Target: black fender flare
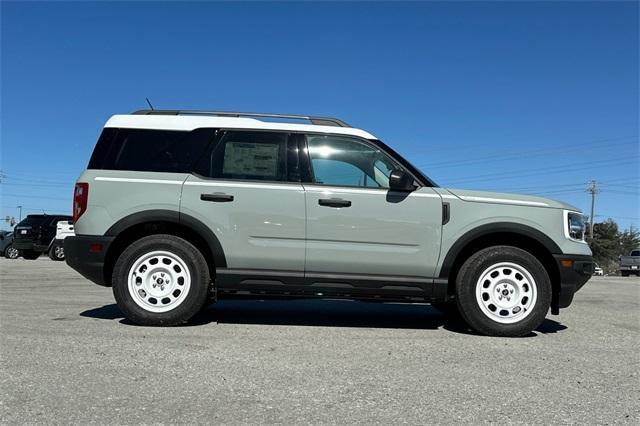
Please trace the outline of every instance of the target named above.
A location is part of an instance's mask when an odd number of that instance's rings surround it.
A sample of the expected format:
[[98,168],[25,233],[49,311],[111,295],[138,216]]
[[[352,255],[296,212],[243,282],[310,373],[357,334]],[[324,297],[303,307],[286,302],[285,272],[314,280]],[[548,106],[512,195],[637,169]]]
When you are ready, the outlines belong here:
[[203,223],[199,220],[189,215],[177,211],[156,209],[137,212],[123,218],[119,220],[114,224],[105,232],[105,236],[117,237],[120,233],[133,226],[144,223],[151,222],[167,222],[176,224],[187,227],[204,239],[213,255],[216,268],[227,268],[226,257],[219,240],[215,234]]
[[562,252],[559,246],[548,236],[542,232],[532,227],[518,223],[506,222],[497,222],[488,224],[482,225],[467,232],[454,243],[445,255],[439,274],[439,278],[449,278],[450,273],[457,258],[467,245],[478,238],[491,234],[504,233],[518,234],[532,239],[536,241],[546,248],[552,254],[561,254]]

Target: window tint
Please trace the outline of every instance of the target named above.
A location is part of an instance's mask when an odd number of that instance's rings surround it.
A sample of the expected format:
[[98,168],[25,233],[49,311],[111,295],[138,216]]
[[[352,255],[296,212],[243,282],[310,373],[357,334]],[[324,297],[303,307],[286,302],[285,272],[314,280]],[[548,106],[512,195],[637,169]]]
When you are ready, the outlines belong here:
[[389,176],[392,170],[401,168],[398,164],[387,155],[375,147],[352,138],[339,136],[308,135],[307,138],[309,155],[313,170],[315,182],[321,184],[341,186],[389,188]]
[[214,129],[197,129],[189,132],[181,131],[151,130],[143,129],[105,129],[98,142],[89,164],[89,169],[125,170],[138,171],[169,172],[187,173],[193,164],[202,153],[214,135]]
[[283,133],[267,132],[233,131],[226,131],[218,143],[205,154],[196,167],[194,171],[199,174],[206,177],[225,179],[258,180],[267,181],[282,181],[287,180],[287,145],[288,135]]
[[636,250],[635,250],[631,252],[630,256],[640,256],[640,251]]

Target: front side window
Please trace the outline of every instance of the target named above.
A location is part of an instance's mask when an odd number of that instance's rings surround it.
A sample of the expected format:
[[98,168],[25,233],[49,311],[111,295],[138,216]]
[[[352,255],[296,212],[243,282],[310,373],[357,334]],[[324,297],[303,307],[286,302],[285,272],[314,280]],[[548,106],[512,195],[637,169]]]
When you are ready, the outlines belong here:
[[392,158],[372,145],[367,144],[357,139],[345,136],[325,135],[307,135],[307,143],[309,156],[312,166],[315,183],[327,185],[358,187],[389,188],[389,176],[391,171],[400,167]]
[[287,180],[287,145],[288,135],[284,133],[249,131],[226,131],[218,143],[207,153],[203,157],[193,171],[202,176],[212,178],[269,181],[282,181]]

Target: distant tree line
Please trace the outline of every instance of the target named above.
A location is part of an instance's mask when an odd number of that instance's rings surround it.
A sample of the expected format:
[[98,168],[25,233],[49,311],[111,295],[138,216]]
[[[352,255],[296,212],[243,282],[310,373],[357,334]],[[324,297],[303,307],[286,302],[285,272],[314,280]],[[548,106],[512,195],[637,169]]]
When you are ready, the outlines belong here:
[[587,239],[591,248],[595,262],[603,269],[605,273],[611,274],[617,272],[619,261],[619,256],[624,255],[628,255],[631,250],[640,246],[640,232],[632,227],[621,232],[618,225],[612,218],[600,223],[594,223],[593,237]]

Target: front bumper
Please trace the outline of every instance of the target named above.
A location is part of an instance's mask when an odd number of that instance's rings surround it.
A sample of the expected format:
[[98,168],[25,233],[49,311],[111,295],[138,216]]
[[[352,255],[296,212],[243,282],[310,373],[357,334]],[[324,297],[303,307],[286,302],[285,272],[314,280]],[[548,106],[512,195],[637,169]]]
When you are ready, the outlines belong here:
[[590,279],[594,272],[595,265],[591,256],[583,255],[569,255],[563,254],[561,255],[554,255],[560,275],[560,282],[558,288],[554,293],[551,306],[553,314],[558,314],[559,309],[568,307],[571,303],[576,292]]
[[67,264],[86,278],[99,285],[104,286],[109,286],[112,284],[106,281],[104,270],[105,258],[109,245],[112,243],[115,237],[96,236],[88,236],[80,235],[78,236],[69,236],[64,239],[64,245],[65,259]]

